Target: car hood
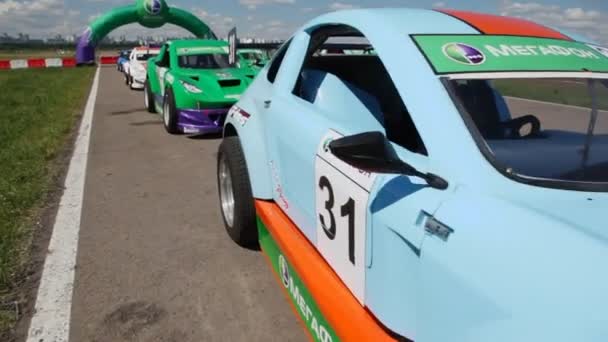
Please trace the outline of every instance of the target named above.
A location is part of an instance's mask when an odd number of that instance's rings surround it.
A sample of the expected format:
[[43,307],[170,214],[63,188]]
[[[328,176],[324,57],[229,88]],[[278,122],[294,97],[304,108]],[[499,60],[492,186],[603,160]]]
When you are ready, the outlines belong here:
[[245,72],[239,69],[229,68],[231,69],[198,70],[194,71],[183,71],[179,73],[181,79],[198,87],[203,90],[202,96],[208,98],[212,98],[216,100],[223,98],[237,100],[249,85],[252,80],[252,76]]
[[133,67],[137,65],[141,66],[140,70],[147,70],[147,62],[145,61],[137,61],[131,60],[130,62],[129,60],[129,65]]

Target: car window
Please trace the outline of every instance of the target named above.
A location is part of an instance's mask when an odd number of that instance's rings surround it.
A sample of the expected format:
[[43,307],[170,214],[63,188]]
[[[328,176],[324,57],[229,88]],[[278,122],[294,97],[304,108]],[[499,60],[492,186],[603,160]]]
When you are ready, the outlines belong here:
[[155,53],[136,53],[135,55],[135,59],[139,61],[146,61],[151,58],[157,56],[157,54]]
[[190,55],[184,55],[178,56],[178,63],[180,68],[197,69],[215,69],[230,68],[229,58],[229,54],[194,54]]
[[593,183],[604,186],[608,183],[608,82],[604,80],[568,78],[558,79],[527,78],[497,79],[468,79],[464,78],[448,82],[452,91],[462,110],[472,123],[472,133],[482,142],[480,146],[492,157],[493,163],[508,174],[532,180],[550,181],[556,184],[565,183]]
[[249,60],[253,60],[257,58],[262,58],[261,54],[252,52],[245,52],[240,54],[243,59]]
[[284,58],[290,44],[292,40],[290,40],[283,44],[283,45],[276,53],[271,63],[267,74],[267,78],[270,83],[274,83],[279,70],[281,64]]
[[160,60],[158,62],[158,66],[162,67],[169,68],[171,67],[170,62],[170,57],[169,48],[170,47],[166,46],[161,50],[160,56]]
[[365,53],[374,49],[364,36],[354,28],[343,25],[333,25],[320,28],[312,34],[309,49],[294,89],[293,94],[314,105],[321,104],[317,99],[319,89],[323,84],[323,73],[332,76],[327,78],[328,82],[335,78],[342,82],[344,91],[348,92],[350,97],[355,96],[383,126],[388,139],[394,143],[412,152],[427,155],[427,150],[419,133],[389,74],[378,55]]

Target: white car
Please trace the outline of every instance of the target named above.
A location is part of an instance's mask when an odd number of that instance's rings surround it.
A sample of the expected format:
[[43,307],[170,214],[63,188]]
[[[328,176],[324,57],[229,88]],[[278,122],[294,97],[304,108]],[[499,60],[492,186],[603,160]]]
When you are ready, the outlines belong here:
[[135,47],[132,51],[127,62],[123,66],[125,77],[125,83],[130,86],[131,89],[143,89],[146,78],[147,60],[159,54],[160,49],[147,47]]

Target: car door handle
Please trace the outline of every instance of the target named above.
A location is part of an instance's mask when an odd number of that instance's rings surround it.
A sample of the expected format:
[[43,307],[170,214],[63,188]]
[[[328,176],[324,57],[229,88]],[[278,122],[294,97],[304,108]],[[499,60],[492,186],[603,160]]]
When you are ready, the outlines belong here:
[[270,100],[265,100],[264,102],[264,106],[265,108],[269,108],[271,105],[272,101]]

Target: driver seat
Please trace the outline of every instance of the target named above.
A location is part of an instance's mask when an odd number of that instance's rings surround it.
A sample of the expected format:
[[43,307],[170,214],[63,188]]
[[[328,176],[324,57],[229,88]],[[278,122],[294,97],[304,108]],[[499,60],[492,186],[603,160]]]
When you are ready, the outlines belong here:
[[486,80],[469,80],[464,83],[456,86],[456,93],[461,100],[464,107],[473,120],[484,139],[498,139],[503,138],[505,134],[504,129],[501,125],[501,114],[496,101],[495,93]]

